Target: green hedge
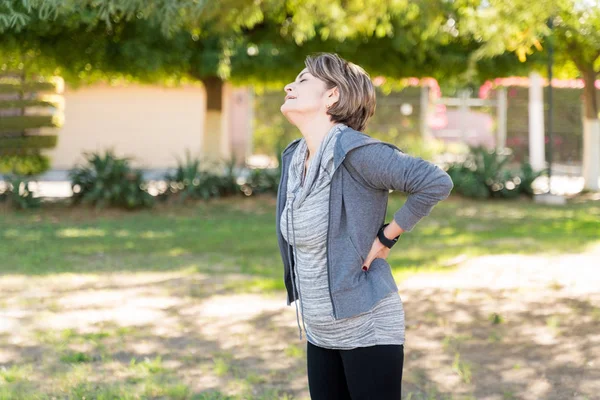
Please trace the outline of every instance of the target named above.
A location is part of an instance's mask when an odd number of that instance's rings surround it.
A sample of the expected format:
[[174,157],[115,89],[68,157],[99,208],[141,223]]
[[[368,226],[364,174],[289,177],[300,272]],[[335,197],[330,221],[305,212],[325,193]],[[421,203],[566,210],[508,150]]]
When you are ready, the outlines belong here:
[[23,116],[4,116],[0,118],[0,133],[5,132],[23,131],[27,129],[34,129],[44,127],[58,127],[58,120],[52,115],[27,115]]
[[21,76],[5,75],[0,77],[0,94],[11,94],[17,98],[0,100],[0,110],[7,111],[13,111],[12,115],[0,116],[0,173],[22,175],[26,176],[39,174],[44,172],[50,168],[50,162],[48,157],[42,154],[43,150],[57,147],[57,135],[37,135],[36,129],[43,128],[58,128],[61,120],[54,115],[33,115],[27,113],[28,108],[50,107],[57,109],[56,102],[46,101],[36,97],[39,92],[56,92],[57,88],[56,83],[46,81],[38,78],[28,79]]
[[34,135],[30,136],[22,136],[0,137],[0,154],[5,154],[7,153],[14,154],[20,150],[47,149],[56,147],[58,138],[58,135]]
[[25,92],[23,93],[38,92],[55,92],[57,88],[55,83],[49,82],[41,82],[29,81],[31,82],[17,83],[0,83],[0,93],[18,93]]
[[12,173],[25,176],[41,174],[50,168],[50,160],[47,156],[37,153],[33,154],[25,154],[17,155],[13,154],[9,155],[0,155],[0,174],[8,174]]
[[56,103],[50,101],[31,99],[33,100],[0,100],[0,109],[22,108],[31,107],[57,107]]

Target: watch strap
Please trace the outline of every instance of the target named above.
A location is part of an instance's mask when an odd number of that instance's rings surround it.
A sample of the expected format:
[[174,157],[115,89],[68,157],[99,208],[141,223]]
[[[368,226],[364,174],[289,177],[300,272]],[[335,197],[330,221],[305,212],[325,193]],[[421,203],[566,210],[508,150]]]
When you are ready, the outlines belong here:
[[389,248],[392,248],[393,246],[398,240],[400,236],[395,237],[397,238],[390,239],[385,236],[384,231],[385,227],[390,224],[389,223],[385,223],[379,230],[377,235],[380,242]]

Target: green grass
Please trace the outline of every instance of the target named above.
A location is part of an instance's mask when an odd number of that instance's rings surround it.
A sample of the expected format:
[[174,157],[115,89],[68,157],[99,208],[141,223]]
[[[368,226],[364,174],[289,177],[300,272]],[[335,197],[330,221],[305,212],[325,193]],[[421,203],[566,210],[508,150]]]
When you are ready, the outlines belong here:
[[[97,273],[113,271],[159,271],[184,269],[209,273],[238,272],[258,277],[237,290],[283,290],[281,262],[275,234],[275,211],[273,197],[263,197],[219,200],[186,206],[173,206],[135,212],[74,208],[58,205],[47,206],[42,209],[17,213],[5,209],[0,217],[0,273],[42,275],[69,272],[78,273]],[[540,205],[525,201],[496,201],[480,202],[451,197],[435,207],[430,216],[422,219],[412,232],[405,234],[388,256],[397,279],[405,274],[440,269],[457,257],[513,253],[523,254],[577,252],[598,241],[600,229],[600,202],[589,202],[563,207]],[[405,201],[405,195],[393,193],[390,197],[387,221]]]
[[27,378],[31,373],[33,369],[33,365],[29,365],[23,366],[14,365],[7,369],[4,367],[0,368],[0,383],[5,383],[9,384],[27,380]]
[[[275,233],[275,208],[272,196],[240,199],[228,199],[133,212],[71,208],[59,205],[48,205],[39,210],[15,212],[0,207],[0,274],[23,274],[31,276],[51,276],[58,273],[99,274],[121,271],[186,271],[222,275],[237,273],[250,275],[250,279],[225,281],[219,290],[226,293],[255,291],[264,292],[283,289],[281,261]],[[167,353],[156,352],[149,357],[130,358],[123,343],[142,342],[155,337],[147,328],[101,323],[93,332],[70,329],[32,331],[33,340],[48,355],[40,366],[30,359],[0,370],[0,399],[25,398],[84,398],[107,399],[160,398],[216,400],[283,400],[293,398],[289,394],[269,385],[278,371],[267,372],[255,370],[236,354],[225,349],[206,355],[190,355],[188,361],[192,366],[200,359],[211,374],[228,384],[210,391],[197,393],[177,375],[185,366],[172,366],[173,358]],[[590,202],[558,207],[539,205],[523,201],[499,201],[481,202],[451,198],[440,204],[409,233],[405,234],[391,252],[389,259],[397,279],[419,272],[447,270],[454,260],[472,256],[516,253],[525,254],[555,254],[584,251],[585,247],[600,244],[600,202]],[[461,358],[460,351],[470,344],[471,335],[453,334],[443,339],[444,350],[454,356],[452,368],[464,384],[471,383],[476,365]],[[493,344],[503,340],[507,316],[493,313],[481,316],[492,330],[486,342]],[[21,307],[59,314],[64,306],[55,300],[29,297],[18,300]],[[281,350],[285,357],[297,361],[303,368],[284,371],[291,380],[298,371],[303,374],[304,348],[295,344],[289,344]],[[591,304],[572,303],[576,313],[593,321],[600,321],[600,309]],[[184,294],[195,301],[215,292],[209,285],[191,284]],[[411,394],[413,400],[451,398],[425,386],[424,392]],[[552,314],[545,321],[546,327],[559,334],[568,321]],[[423,314],[424,321],[442,327],[449,322],[441,315],[429,310]],[[406,199],[403,195],[394,194],[390,197],[387,222]],[[412,379],[417,386],[423,386],[426,377],[415,375]],[[508,388],[503,397],[511,399],[512,393]],[[40,376],[49,378],[42,388]],[[91,374],[100,379],[95,381],[88,380]]]
[[461,360],[460,354],[456,351],[452,366],[453,371],[455,371],[460,377],[463,382],[467,384],[471,384],[472,374],[472,363]]

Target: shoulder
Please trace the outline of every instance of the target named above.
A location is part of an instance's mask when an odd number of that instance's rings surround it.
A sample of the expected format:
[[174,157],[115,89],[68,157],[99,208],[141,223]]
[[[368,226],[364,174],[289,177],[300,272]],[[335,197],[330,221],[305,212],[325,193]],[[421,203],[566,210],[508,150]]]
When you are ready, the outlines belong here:
[[363,132],[355,130],[347,126],[344,126],[339,133],[338,138],[339,146],[343,149],[348,150],[367,143],[375,142],[379,142],[379,140],[374,138]]
[[348,162],[357,168],[362,168],[370,166],[380,166],[381,163],[389,162],[391,158],[401,157],[405,155],[403,151],[395,145],[387,142],[372,138],[371,140],[353,148],[346,155],[344,162]]
[[362,149],[366,147],[371,148],[366,152],[375,151],[387,148],[395,149],[401,152],[403,151],[393,144],[377,139],[363,132],[358,131],[346,126],[340,133],[339,138],[340,146],[348,152],[357,149]]

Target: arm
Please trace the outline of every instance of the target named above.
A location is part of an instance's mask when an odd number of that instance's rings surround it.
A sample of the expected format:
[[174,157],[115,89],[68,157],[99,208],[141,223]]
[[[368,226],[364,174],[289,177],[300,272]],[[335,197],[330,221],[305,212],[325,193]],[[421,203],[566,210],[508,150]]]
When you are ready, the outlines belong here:
[[411,231],[418,221],[429,214],[432,209],[438,202],[447,198],[453,187],[453,183],[449,175],[443,170],[434,164],[419,157],[412,157],[381,142],[360,147],[348,153],[344,162],[355,176],[359,176],[364,183],[373,189],[402,191],[409,194],[407,200],[403,206],[394,213],[393,219],[396,224],[390,223],[386,229],[386,236],[391,238],[397,236],[404,231]]

